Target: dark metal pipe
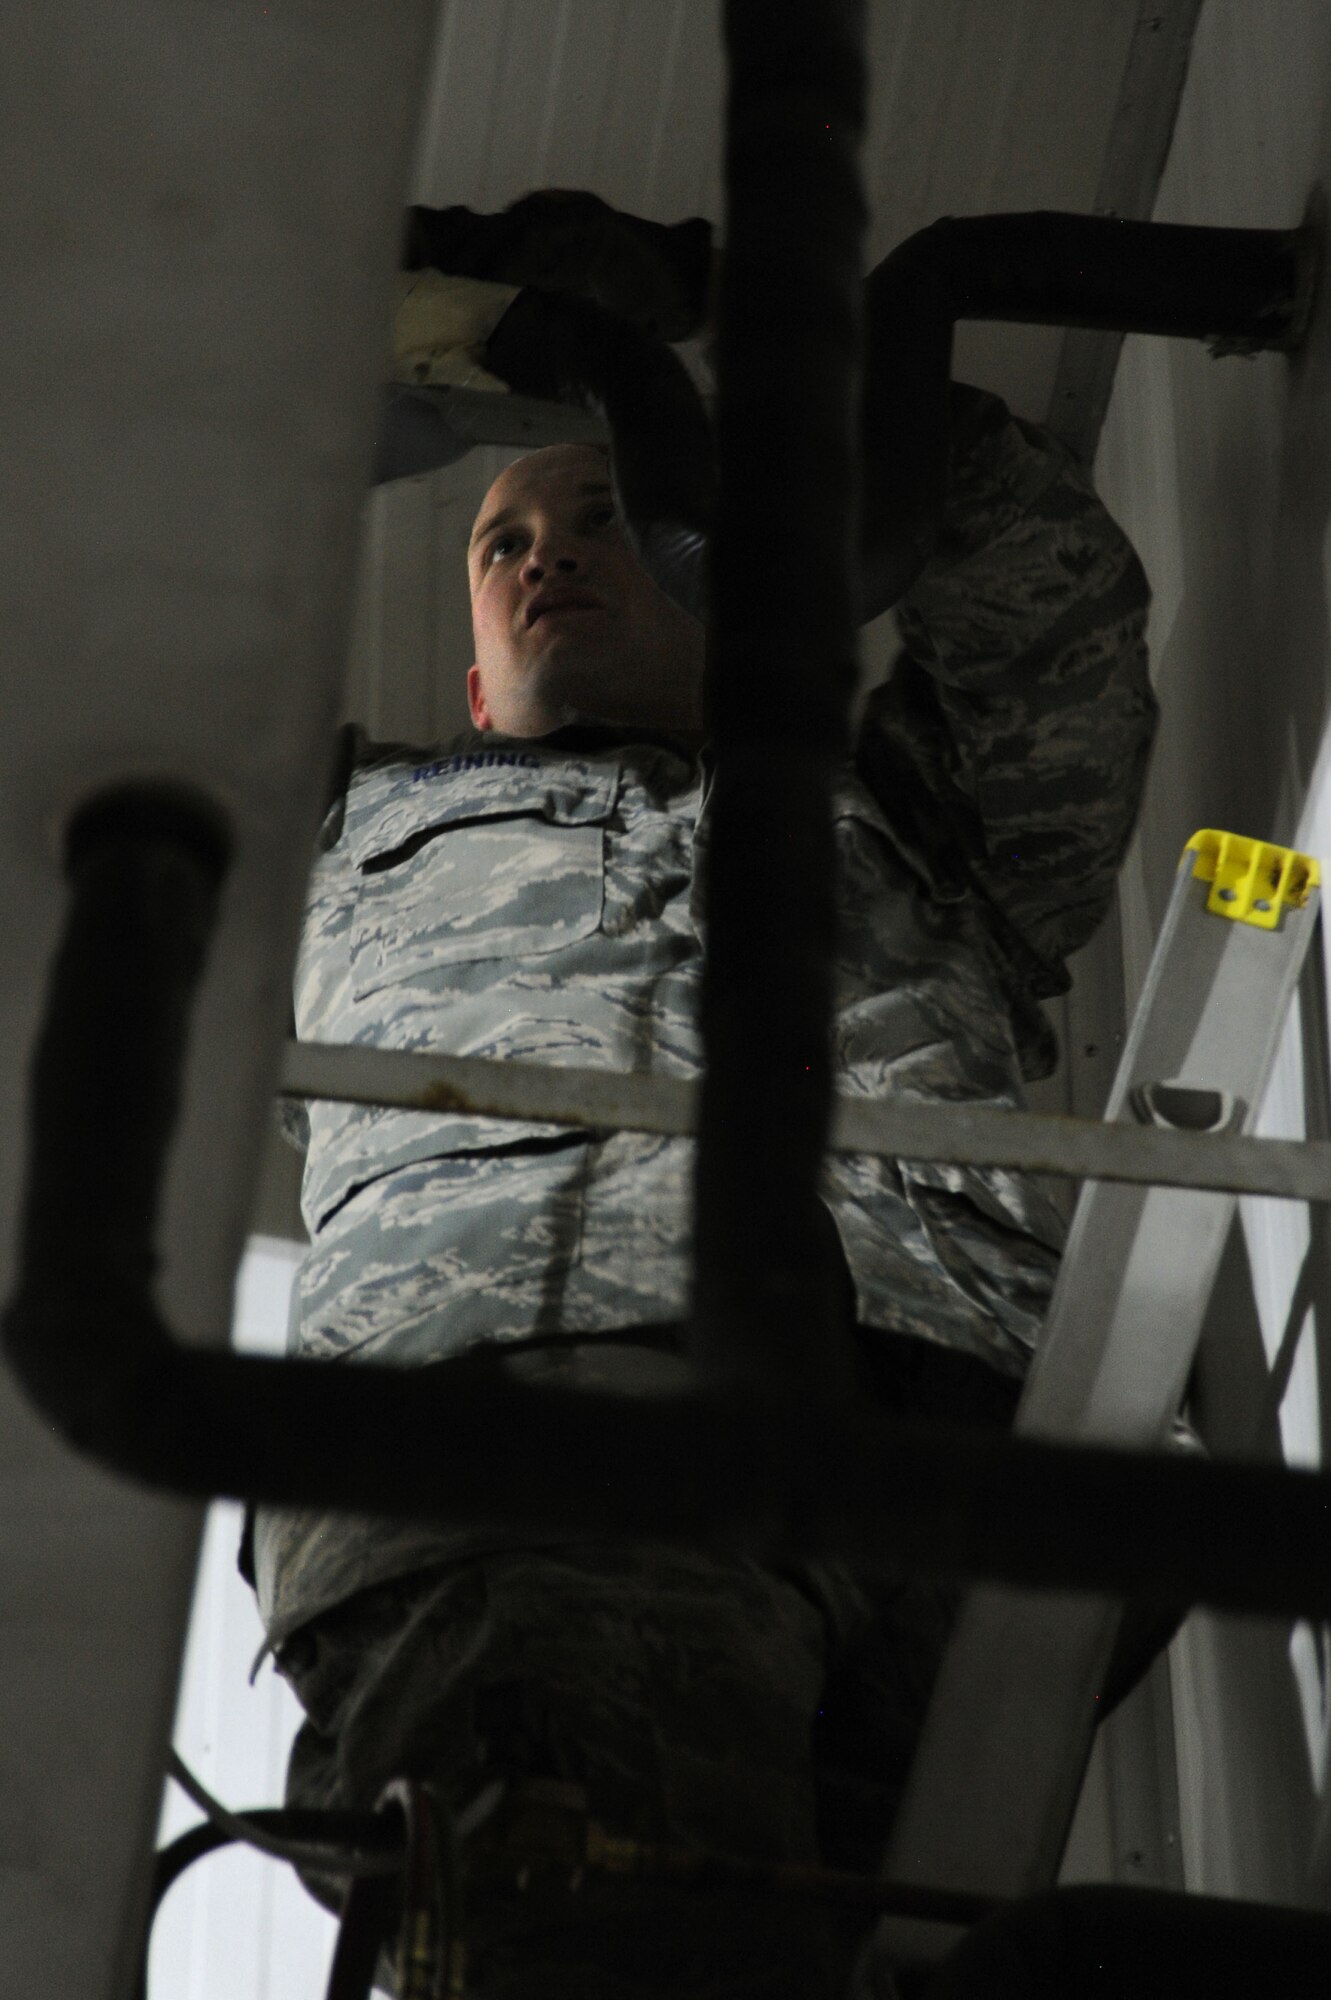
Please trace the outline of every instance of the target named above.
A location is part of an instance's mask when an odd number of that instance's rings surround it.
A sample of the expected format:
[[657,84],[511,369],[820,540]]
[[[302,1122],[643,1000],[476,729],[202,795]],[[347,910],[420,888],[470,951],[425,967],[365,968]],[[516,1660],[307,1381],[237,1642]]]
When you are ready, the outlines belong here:
[[1173,2000],[1186,1993],[1207,1994],[1213,2000],[1244,2000],[1264,1992],[1284,2000],[1321,2000],[1326,1991],[1331,1943],[1331,1915],[1215,1897],[1097,1884],[1057,1889],[1009,1907],[972,1930],[928,1983],[924,2000],[1069,2000],[1069,1996],[1094,1995],[1106,2000]]
[[107,1382],[131,1382],[138,1370],[152,1371],[168,1336],[150,1320],[160,1185],[177,1116],[191,1005],[216,920],[230,845],[220,819],[206,801],[163,787],[127,789],[98,797],[75,818],[68,833],[66,862],[73,892],[30,1080],[28,1148],[18,1290],[5,1330],[28,1313],[60,1331],[32,1340],[16,1365],[34,1401],[59,1410],[61,1427],[73,1436],[85,1418],[96,1427]]
[[[504,1380],[498,1361],[407,1371],[171,1351],[153,1369],[96,1376],[104,1406],[74,1429],[53,1399],[43,1405],[80,1447],[136,1476],[178,1491],[526,1529],[744,1551],[767,1563],[795,1556],[878,1559],[907,1571],[1212,1606],[1287,1617],[1331,1615],[1331,1477],[1282,1467],[1183,1461],[1167,1456],[1062,1447],[978,1432],[902,1425],[870,1412],[760,1394],[642,1399],[545,1393]],[[48,1339],[62,1330],[46,1319],[39,1332]]]
[[951,414],[972,392],[950,382],[954,324],[962,320],[994,320],[1206,339],[1217,355],[1295,348],[1306,333],[1318,277],[1321,238],[1311,224],[1294,231],[1228,229],[1139,222],[1054,212],[941,219],[905,240],[871,272],[865,284],[865,394],[861,443],[864,489],[860,618],[869,621],[894,604],[914,580],[935,546],[945,487]]
[[1318,270],[1318,236],[1309,224],[1294,230],[1239,229],[1155,223],[1048,211],[941,219],[901,244],[868,280],[871,296],[875,285],[906,290],[917,277],[942,292],[952,319],[995,320],[1153,334],[1210,341],[1219,354],[1295,348],[1306,332]]
[[[907,589],[934,546],[946,472],[952,328],[959,319],[1004,320],[1206,340],[1217,355],[1297,348],[1306,334],[1319,275],[1322,237],[1316,221],[1293,230],[1227,229],[1041,211],[939,220],[902,242],[865,281],[861,623],[880,615]],[[714,524],[711,448],[674,354],[643,326],[652,317],[646,292],[632,328],[621,316],[634,301],[625,291],[614,314],[580,296],[550,296],[537,281],[517,299],[490,342],[486,365],[527,395],[577,404],[610,421],[625,519],[641,556],[665,591],[697,615],[706,600],[706,550]],[[386,390],[376,479],[387,479],[449,463],[468,447],[462,429],[449,422],[467,392],[423,388]],[[506,242],[513,228],[509,218],[416,210],[410,269],[430,250],[428,222],[434,215],[441,238],[431,251],[449,271],[490,270],[484,237]],[[796,280],[771,305],[771,326],[733,320],[729,291],[721,293],[730,326],[750,336],[753,355],[778,336],[798,289]],[[769,429],[777,440],[806,392],[803,377],[777,384]],[[497,417],[506,436],[513,419],[480,394],[481,424]],[[723,334],[742,371],[751,351]],[[634,218],[616,218],[615,228],[648,229]],[[514,264],[506,275],[517,284],[530,266]]]
[[694,1357],[706,1370],[802,1382],[809,1394],[843,1386],[848,1378],[816,1190],[830,1110],[834,855],[830,803],[833,772],[846,754],[858,615],[856,488],[864,203],[857,165],[865,102],[862,0],[803,0],[774,10],[762,0],[729,0],[724,17],[728,58],[726,254],[719,308],[717,446],[720,490],[712,562],[706,705],[716,759],[707,883],[707,953],[701,1013],[706,1058],[694,1200]]
[[1213,1604],[1283,1615],[1331,1615],[1331,1477],[1265,1466],[1180,1463],[1170,1456],[1080,1451],[1024,1440],[896,1425],[850,1398],[838,1406],[759,1382],[733,1393],[632,1399],[552,1392],[512,1381],[493,1351],[415,1371],[300,1362],[185,1349],[174,1342],[152,1306],[153,1242],[160,1177],[174,1122],[189,1010],[219,892],[224,848],[214,823],[174,798],[123,795],[100,804],[77,826],[71,858],[73,898],[32,1079],[20,1287],[3,1320],[5,1351],[27,1394],[73,1446],[127,1476],[175,1491],[433,1518],[746,1550],[767,1561],[798,1554],[882,1559],[910,1570]]
[[[639,1399],[542,1391],[506,1380],[494,1356],[409,1371],[185,1351],[170,1345],[145,1302],[141,1335],[126,1353],[124,1314],[111,1323],[91,1298],[52,1299],[18,1301],[5,1326],[11,1361],[31,1397],[74,1446],[128,1476],[176,1491],[469,1523],[742,1551],[768,1563],[795,1556],[876,1559],[911,1572],[1186,1602],[1287,1617],[1331,1615],[1331,1478],[1273,1466],[1180,1461],[1171,1456],[1075,1449],[963,1430],[903,1425],[851,1405],[836,1409],[766,1393]],[[69,1358],[82,1331],[94,1336],[101,1356]]]

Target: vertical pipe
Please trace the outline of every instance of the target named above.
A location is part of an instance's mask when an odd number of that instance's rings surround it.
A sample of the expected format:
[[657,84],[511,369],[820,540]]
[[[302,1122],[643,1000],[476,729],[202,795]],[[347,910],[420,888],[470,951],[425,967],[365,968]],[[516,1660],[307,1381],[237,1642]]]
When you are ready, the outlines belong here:
[[847,749],[859,604],[857,475],[864,203],[857,162],[865,111],[862,0],[728,0],[724,17],[728,59],[726,252],[719,307],[717,443],[721,495],[714,544],[706,703],[716,762],[707,891],[707,964],[701,1016],[707,1061],[695,1186],[695,1336],[698,1363],[715,1371],[754,1369],[817,1389],[833,1387],[839,1366],[825,1218],[816,1193],[830,1103],[834,858],[829,789]]
[[[179,1109],[191,1010],[215,924],[230,851],[229,835],[208,800],[164,785],[130,786],[95,800],[77,815],[68,834],[66,864],[72,893],[67,926],[53,967],[45,1018],[32,1063],[19,1293],[11,1305],[6,1339],[26,1302],[46,1332],[30,1341],[23,1377],[31,1395],[56,1394],[72,1428],[104,1420],[114,1400],[103,1371],[113,1349],[132,1385],[135,1368],[155,1365],[168,1343],[147,1308],[156,1270],[155,1240],[161,1184]],[[50,1334],[54,1322],[66,1329],[63,1343]]]

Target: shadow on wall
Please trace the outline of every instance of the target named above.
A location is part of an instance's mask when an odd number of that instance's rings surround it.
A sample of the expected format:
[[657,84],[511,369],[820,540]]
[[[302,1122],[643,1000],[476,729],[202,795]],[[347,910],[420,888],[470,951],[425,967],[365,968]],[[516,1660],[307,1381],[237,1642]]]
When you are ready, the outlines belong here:
[[1271,687],[1271,722],[1280,721],[1291,796],[1278,802],[1289,816],[1290,838],[1306,815],[1312,787],[1325,774],[1328,704],[1331,699],[1331,224],[1326,196],[1318,189],[1317,212],[1328,267],[1322,273],[1320,300],[1307,346],[1289,362],[1281,450],[1282,475],[1272,571],[1275,684]]
[[[1292,1661],[1291,1629],[1283,1622],[1202,1612],[1192,1614],[1174,1658],[1173,1688],[1181,1778],[1180,1810],[1190,1886],[1284,1902],[1299,1899],[1320,1812],[1316,1745],[1307,1724],[1307,1705],[1317,1699],[1317,1677],[1311,1661]],[[1222,1261],[1190,1387],[1190,1414],[1214,1454],[1279,1462],[1283,1452],[1279,1411],[1282,1365],[1269,1366],[1244,1232],[1236,1217]],[[1305,1322],[1307,1301],[1302,1280],[1295,1288],[1282,1349],[1288,1358]]]
[[1331,718],[1331,577],[1328,573],[1328,538],[1331,531],[1331,276],[1328,272],[1310,340],[1300,354],[1214,361],[1198,349],[1171,342],[1160,357],[1175,456],[1180,597],[1155,666],[1163,716],[1143,822],[1145,882],[1153,933],[1160,926],[1178,853],[1196,827],[1213,824],[1291,844],[1298,836]]
[[[1311,329],[1299,355],[1213,360],[1200,344],[1126,340],[1096,471],[1102,494],[1138,544],[1155,592],[1151,639],[1163,719],[1137,843],[1124,875],[1121,901],[1129,1010],[1164,913],[1182,844],[1200,826],[1218,826],[1331,855],[1331,244],[1325,218],[1331,186],[1331,20],[1324,9],[1291,4],[1278,31],[1269,12],[1221,0],[1202,10],[1182,106],[1155,210],[1157,220],[1288,228],[1316,183],[1325,265]],[[1309,1627],[1196,1614],[1171,1653],[1184,1855],[1189,1888],[1297,1902],[1331,1883],[1331,1827],[1325,1770],[1328,1684],[1325,1647]],[[1248,1201],[1227,1245],[1194,1374],[1191,1413],[1213,1453],[1309,1459],[1331,1433],[1331,1210],[1277,1214]],[[1312,967],[1268,1103],[1282,1130],[1323,1136],[1328,1099],[1325,965]]]

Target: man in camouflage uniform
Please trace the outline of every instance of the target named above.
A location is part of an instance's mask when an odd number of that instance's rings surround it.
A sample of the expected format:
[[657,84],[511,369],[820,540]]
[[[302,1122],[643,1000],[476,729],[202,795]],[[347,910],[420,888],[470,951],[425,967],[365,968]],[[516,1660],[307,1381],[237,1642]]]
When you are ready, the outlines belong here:
[[[268,1638],[309,1715],[291,1755],[290,1803],[367,1805],[397,1773],[431,1778],[461,1804],[494,1772],[574,1780],[613,1830],[690,1847],[872,1870],[881,1853],[952,1607],[947,1591],[838,1563],[789,1566],[548,1538],[260,1508],[253,1553]],[[700,892],[713,764],[700,722],[702,630],[640,570],[621,532],[599,450],[561,446],[518,461],[486,496],[469,555],[477,657],[468,682],[473,732],[430,749],[353,745],[314,870],[295,988],[302,1038],[691,1077],[699,1073]],[[1055,1058],[1038,1000],[1065,987],[1064,959],[1099,922],[1132,824],[1155,720],[1143,639],[1148,591],[1139,562],[1067,452],[992,397],[958,387],[940,541],[897,610],[905,655],[869,703],[835,796],[840,918],[834,1038],[838,1090],[1013,1105]],[[688,1292],[692,1141],[318,1103],[310,1106],[303,1206],[312,1242],[293,1301],[292,1350],[340,1364],[436,1365],[483,1347],[513,1373],[574,1395],[585,1384],[650,1395],[677,1383]],[[917,1418],[1005,1424],[1043,1318],[1063,1237],[1059,1218],[1033,1184],[1012,1172],[835,1156],[824,1164],[823,1197],[868,1396]],[[783,1899],[744,1901],[590,1882],[577,1894],[480,1897],[468,1913],[469,1980],[485,1995],[839,1993],[861,1924]]]

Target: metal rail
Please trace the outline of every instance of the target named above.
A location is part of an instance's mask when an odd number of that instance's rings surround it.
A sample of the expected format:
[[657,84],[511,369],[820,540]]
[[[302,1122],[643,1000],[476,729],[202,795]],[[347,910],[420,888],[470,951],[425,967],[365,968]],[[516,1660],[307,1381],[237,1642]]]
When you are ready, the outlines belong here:
[[[989,1105],[901,1099],[869,1099],[833,1094],[828,1147],[833,1151],[908,1160],[993,1166],[1070,1178],[1167,1185],[1322,1202],[1331,1200],[1331,1143],[1188,1132],[1010,1110]],[[700,1090],[696,1082],[674,1078],[329,1044],[289,1042],[283,1053],[279,1090],[283,1096],[388,1106],[421,1112],[546,1122],[596,1131],[631,1130],[683,1136],[697,1132]]]

